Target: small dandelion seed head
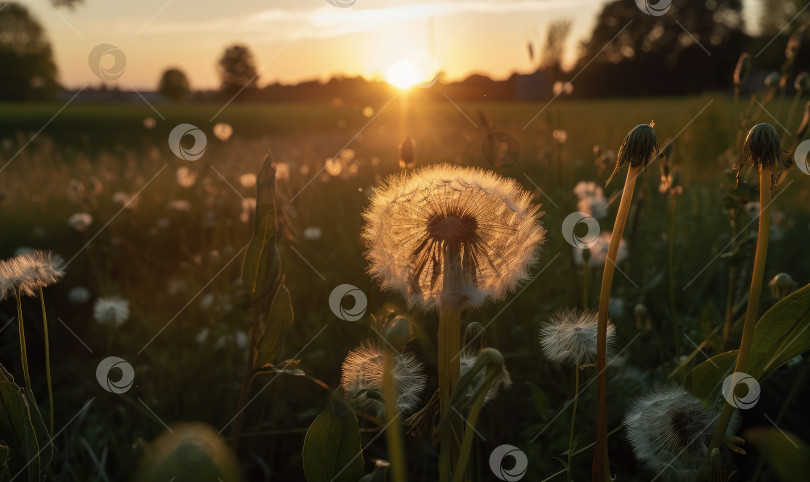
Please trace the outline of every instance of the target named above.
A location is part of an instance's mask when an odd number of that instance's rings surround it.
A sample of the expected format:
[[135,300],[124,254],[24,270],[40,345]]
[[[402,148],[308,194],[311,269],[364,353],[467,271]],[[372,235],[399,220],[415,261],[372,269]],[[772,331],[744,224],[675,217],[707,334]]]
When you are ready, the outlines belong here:
[[[379,346],[369,341],[365,341],[349,353],[342,364],[341,387],[349,403],[358,408],[373,411],[379,419],[385,417],[385,407],[383,402],[376,398],[368,395],[368,391],[382,392],[383,374],[383,351]],[[417,407],[426,384],[426,378],[423,365],[411,352],[401,352],[394,355],[393,376],[396,400],[396,406],[398,413],[411,412]]]
[[615,168],[606,184],[609,184],[612,179],[618,171],[625,163],[629,163],[633,167],[637,167],[646,166],[653,156],[658,156],[659,148],[657,138],[653,127],[655,123],[638,125],[629,132],[623,140],[617,155],[617,160]]
[[103,325],[110,325],[114,327],[119,327],[125,323],[128,319],[130,314],[130,302],[116,296],[112,297],[104,297],[100,298],[95,302],[93,310],[93,315],[96,322]]
[[[511,375],[504,362],[492,381],[490,387],[484,397],[484,404],[485,404],[496,398],[499,392],[511,388],[512,384]],[[468,352],[463,352],[460,358],[460,377],[465,376],[476,363],[478,360],[478,353],[472,354]],[[467,396],[472,397],[485,381],[486,377],[486,370],[481,370],[475,377],[474,382],[468,387]]]
[[[528,277],[528,269],[535,261],[546,233],[539,222],[539,208],[531,202],[531,194],[523,190],[517,182],[484,170],[438,165],[424,168],[411,175],[406,174],[390,178],[382,188],[375,190],[370,206],[364,214],[366,223],[363,234],[370,264],[369,272],[386,288],[400,292],[411,306],[429,309],[436,307],[441,296],[457,298],[459,304],[468,307],[478,306],[488,298],[498,301]],[[450,263],[460,272],[445,279],[446,266]]]
[[29,252],[25,252],[14,257],[0,262],[0,300],[19,290],[20,295],[34,296],[42,289],[55,283],[61,279],[65,272],[66,264],[63,258],[51,252],[37,250]]
[[[708,409],[697,399],[680,387],[663,387],[655,390],[634,401],[628,411],[624,420],[628,436],[637,459],[644,463],[649,469],[657,473],[661,473],[665,480],[680,481],[690,481],[695,480],[706,459],[718,412]],[[726,438],[732,437],[739,425],[739,417],[734,417],[726,434]]]
[[789,167],[789,163],[783,159],[779,135],[775,128],[769,124],[765,123],[760,123],[751,128],[746,137],[737,169],[737,179],[739,185],[739,178],[742,167],[747,166],[755,166],[760,173],[765,167],[769,167],[773,168],[771,178],[771,186],[775,186],[776,182],[779,178],[783,169]]
[[745,81],[749,75],[751,70],[751,55],[745,52],[741,54],[736,65],[733,78],[735,87],[739,88]]
[[[598,315],[595,311],[570,309],[558,311],[551,315],[547,323],[542,326],[540,332],[540,343],[546,357],[553,362],[564,366],[579,367],[594,361],[597,355],[597,335]],[[607,336],[608,348],[613,344],[615,333],[615,326],[608,321]]]

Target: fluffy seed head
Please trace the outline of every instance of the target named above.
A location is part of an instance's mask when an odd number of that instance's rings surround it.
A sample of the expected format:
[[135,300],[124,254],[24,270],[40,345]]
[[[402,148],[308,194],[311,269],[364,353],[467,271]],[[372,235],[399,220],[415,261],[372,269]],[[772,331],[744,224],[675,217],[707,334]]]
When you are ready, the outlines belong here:
[[[528,277],[528,268],[536,260],[545,232],[538,221],[541,214],[531,200],[531,194],[523,190],[517,182],[484,170],[437,165],[421,169],[411,175],[400,175],[389,179],[372,197],[370,206],[364,214],[366,224],[363,233],[370,265],[369,271],[385,288],[398,291],[407,299],[408,305],[428,309],[435,307],[442,295],[458,297],[462,306],[475,307],[489,297],[498,301]],[[446,283],[444,277],[446,264],[459,263],[460,279]]]
[[616,166],[606,184],[609,184],[612,179],[618,171],[625,163],[629,163],[632,167],[646,166],[654,154],[657,158],[659,148],[657,138],[652,124],[640,124],[635,127],[627,134],[622,143],[618,152]]
[[788,167],[787,162],[783,159],[779,136],[774,127],[766,123],[760,123],[751,128],[745,140],[742,151],[739,163],[737,177],[738,183],[741,168],[745,166],[754,166],[761,172],[764,167],[772,167],[771,184],[774,187],[781,174],[783,168]]
[[115,327],[121,326],[128,320],[130,312],[129,301],[123,299],[119,297],[104,297],[97,300],[94,306],[93,313],[94,318],[99,324],[106,325],[111,325]]
[[[627,433],[637,459],[644,463],[650,470],[661,474],[665,480],[680,481],[694,481],[706,460],[708,447],[719,413],[706,409],[700,401],[680,387],[658,388],[636,400],[631,406],[625,418]],[[727,433],[727,437],[733,435],[739,424],[739,418],[733,418]]]
[[[497,396],[499,391],[509,389],[512,384],[511,376],[504,362],[501,369],[495,376],[484,398],[484,403],[486,404]],[[478,354],[463,353],[460,359],[460,376],[463,377],[475,364],[478,360]],[[467,395],[468,397],[473,395],[483,383],[486,377],[485,371],[481,371],[476,375],[474,383],[468,388]]]
[[[561,310],[551,315],[548,322],[540,329],[540,342],[544,353],[549,360],[564,366],[579,367],[592,362],[596,359],[597,351],[597,324],[598,314],[594,311],[580,311],[573,309],[571,310]],[[609,321],[607,331],[607,338],[608,348],[612,345],[615,334],[615,328]]]
[[[385,405],[378,397],[369,396],[368,391],[382,392],[383,378],[383,350],[372,342],[366,341],[349,353],[345,359],[342,366],[341,387],[349,403],[361,409],[374,411],[378,418],[385,418]],[[421,394],[425,387],[426,381],[423,364],[410,352],[402,352],[394,355],[393,374],[397,411],[400,413],[413,411],[419,402]]]
[[37,250],[24,253],[4,261],[0,262],[0,300],[17,290],[22,294],[34,297],[39,290],[57,282],[64,275],[66,264],[63,258],[51,252]]

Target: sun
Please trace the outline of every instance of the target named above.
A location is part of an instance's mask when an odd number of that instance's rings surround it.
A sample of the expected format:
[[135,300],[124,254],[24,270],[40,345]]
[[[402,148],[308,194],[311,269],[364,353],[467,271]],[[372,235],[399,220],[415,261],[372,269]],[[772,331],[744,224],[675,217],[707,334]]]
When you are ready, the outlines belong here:
[[385,77],[387,82],[401,89],[407,89],[421,82],[423,75],[421,75],[414,63],[406,60],[402,60],[393,64],[387,71]]

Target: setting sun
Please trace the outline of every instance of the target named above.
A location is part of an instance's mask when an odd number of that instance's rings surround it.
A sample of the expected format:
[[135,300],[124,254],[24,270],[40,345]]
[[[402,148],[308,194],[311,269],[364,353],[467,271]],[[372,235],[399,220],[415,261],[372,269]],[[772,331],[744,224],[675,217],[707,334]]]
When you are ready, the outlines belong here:
[[412,62],[405,60],[395,62],[387,71],[385,77],[387,82],[401,89],[406,89],[411,87],[422,81],[423,77]]

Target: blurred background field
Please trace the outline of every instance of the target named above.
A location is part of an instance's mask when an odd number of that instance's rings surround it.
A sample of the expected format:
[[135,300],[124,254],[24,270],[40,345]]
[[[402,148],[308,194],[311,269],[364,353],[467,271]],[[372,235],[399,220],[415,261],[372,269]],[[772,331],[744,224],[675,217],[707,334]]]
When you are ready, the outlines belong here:
[[[595,164],[594,146],[615,152],[629,128],[652,120],[661,143],[676,136],[671,162],[678,169],[682,187],[671,226],[669,197],[659,191],[660,169],[654,163],[643,176],[625,237],[632,262],[623,261],[615,280],[611,310],[621,348],[640,332],[640,338],[618,357],[609,372],[610,428],[618,427],[628,402],[651,386],[682,381],[672,360],[690,354],[724,319],[728,281],[728,253],[732,235],[723,199],[735,185],[727,171],[738,150],[731,98],[724,94],[658,99],[562,100],[552,103],[420,102],[392,90],[390,103],[232,104],[211,121],[223,104],[155,104],[115,105],[71,104],[51,120],[62,104],[0,104],[0,257],[7,258],[25,247],[52,250],[70,261],[64,281],[48,291],[51,327],[57,421],[68,421],[92,395],[94,404],[63,433],[55,469],[69,480],[96,480],[104,464],[111,480],[127,480],[141,457],[143,445],[164,431],[163,422],[202,421],[218,429],[231,421],[247,356],[248,305],[239,278],[243,249],[251,237],[255,175],[268,149],[279,166],[277,192],[283,233],[281,257],[297,320],[286,337],[283,358],[300,357],[302,370],[335,389],[343,357],[371,331],[363,324],[338,320],[328,308],[329,293],[340,283],[354,284],[368,295],[370,314],[389,302],[402,306],[399,296],[381,292],[368,275],[359,237],[370,191],[387,176],[400,171],[398,145],[409,135],[416,144],[416,166],[444,162],[493,169],[520,182],[542,204],[548,239],[530,285],[510,302],[484,307],[464,319],[488,324],[489,345],[503,352],[515,385],[487,407],[478,428],[486,440],[478,440],[475,452],[480,460],[500,443],[514,444],[530,455],[527,480],[544,480],[562,467],[547,454],[562,454],[567,448],[568,413],[557,416],[572,394],[570,375],[544,360],[538,345],[538,328],[553,310],[582,302],[583,272],[559,230],[564,217],[577,210],[576,184],[581,181],[605,182],[613,166]],[[250,477],[302,481],[301,447],[306,428],[326,404],[330,394],[304,377],[278,376],[247,410],[241,460]],[[810,186],[801,171],[789,171],[775,202],[766,280],[786,271],[802,286],[810,279]],[[136,386],[121,397],[100,391],[94,373],[98,360],[110,352],[125,358],[136,368]],[[198,162],[183,161],[172,154],[166,141],[172,128],[183,121],[200,127],[208,136],[206,152]],[[119,328],[102,327],[92,320],[92,299],[115,294],[131,301],[131,319]],[[487,129],[509,133],[521,147],[516,164],[498,169],[481,152]],[[610,440],[613,468],[626,480],[646,480],[620,429]],[[776,414],[801,366],[787,366],[782,376],[765,379],[760,404]],[[756,209],[750,206],[740,215],[739,262],[743,273],[750,273]],[[437,463],[424,444],[410,444],[409,467],[414,480],[432,480]],[[0,362],[20,370],[16,329],[0,331]],[[808,413],[795,409],[783,424],[806,441],[810,437]],[[576,480],[590,473],[590,451],[574,457]],[[41,353],[41,326],[30,322],[29,352]],[[580,436],[591,439],[592,410],[579,412]],[[91,215],[92,223],[82,232],[67,221],[79,211]],[[366,460],[387,457],[382,439],[366,448]],[[13,301],[0,303],[0,327],[15,316]],[[412,313],[429,332],[436,330],[436,314]],[[601,269],[593,268],[589,304],[594,308]],[[71,301],[71,288],[88,287],[90,301]],[[686,336],[676,344],[671,335],[674,314]],[[668,259],[670,236],[674,241],[674,282],[671,286]],[[651,323],[635,316],[637,303],[646,305]],[[604,188],[608,200],[619,194],[621,181]],[[33,390],[40,399],[45,393],[44,379],[36,377]],[[580,406],[595,406],[594,391],[585,391]],[[609,232],[618,202],[600,224]],[[743,414],[743,425],[763,423],[756,414]],[[34,320],[38,304],[29,299],[23,306]],[[760,309],[763,313],[775,301],[766,291]],[[41,356],[32,355],[32,372],[41,373]],[[750,274],[739,278],[738,293],[745,293]],[[475,480],[490,480],[483,462]],[[768,109],[786,113],[789,99]],[[429,366],[435,350],[419,350]],[[710,343],[703,351],[710,356],[722,350]],[[265,374],[256,386],[262,387],[274,377]],[[703,362],[703,352],[686,364]]]

